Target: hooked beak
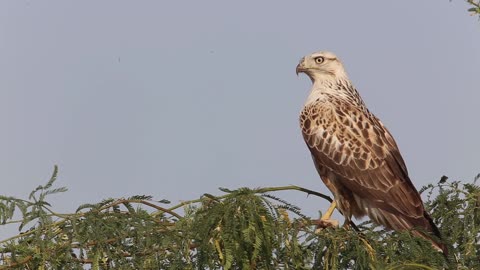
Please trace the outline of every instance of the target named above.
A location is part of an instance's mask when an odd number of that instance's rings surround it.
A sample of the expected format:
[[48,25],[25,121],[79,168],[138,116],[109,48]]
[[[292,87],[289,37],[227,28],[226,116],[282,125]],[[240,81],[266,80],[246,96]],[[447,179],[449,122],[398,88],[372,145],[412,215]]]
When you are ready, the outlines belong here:
[[306,70],[304,66],[304,58],[302,58],[299,63],[296,67],[296,73],[298,77],[299,73],[305,72]]

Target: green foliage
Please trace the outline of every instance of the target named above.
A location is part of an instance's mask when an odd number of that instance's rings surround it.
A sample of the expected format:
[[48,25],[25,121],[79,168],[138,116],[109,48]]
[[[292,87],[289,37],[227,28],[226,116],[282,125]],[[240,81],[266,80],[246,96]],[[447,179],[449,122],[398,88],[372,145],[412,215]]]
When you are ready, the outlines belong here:
[[[18,224],[20,233],[0,242],[0,269],[442,269],[480,269],[480,188],[476,183],[480,175],[471,183],[449,181],[445,176],[436,184],[430,184],[421,190],[426,200],[426,205],[439,227],[450,252],[448,260],[432,248],[430,243],[407,232],[402,233],[388,232],[367,221],[358,225],[359,231],[347,228],[330,228],[317,231],[312,221],[302,213],[300,208],[278,197],[275,192],[282,190],[293,192],[305,192],[329,200],[328,196],[294,186],[253,189],[243,188],[236,190],[221,189],[224,194],[220,196],[205,194],[200,198],[172,206],[165,200],[155,201],[149,196],[139,195],[126,198],[104,200],[98,203],[81,205],[74,214],[61,214],[54,212],[46,199],[52,194],[66,192],[66,188],[54,188],[57,171],[56,167],[53,175],[46,185],[37,187],[26,200],[4,196],[0,196],[0,217],[3,225]],[[14,220],[15,215],[20,215],[22,219]]]
[[[453,251],[450,257],[452,261],[461,261],[462,266],[458,269],[480,269],[480,187],[476,183],[480,177],[480,174],[475,177],[473,183],[463,183],[459,181],[447,182],[446,178],[435,186],[431,185],[426,186],[423,190],[428,192],[428,199],[426,203],[429,207],[433,218],[440,227],[442,235],[449,246],[455,246],[451,250]],[[438,192],[437,196],[433,198],[434,192]]]
[[467,0],[467,2],[470,6],[471,7],[467,10],[469,11],[471,15],[479,15],[480,17],[480,0]]

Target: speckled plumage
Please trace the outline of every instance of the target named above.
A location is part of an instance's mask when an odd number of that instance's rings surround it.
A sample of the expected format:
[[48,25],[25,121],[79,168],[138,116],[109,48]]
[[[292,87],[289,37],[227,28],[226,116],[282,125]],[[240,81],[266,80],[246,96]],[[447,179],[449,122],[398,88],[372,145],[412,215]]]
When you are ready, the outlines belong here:
[[300,116],[300,125],[304,139],[310,151],[316,168],[322,180],[333,194],[338,208],[349,222],[352,216],[359,218],[367,215],[375,222],[388,228],[399,231],[420,228],[413,233],[431,240],[434,246],[446,252],[443,244],[426,233],[431,233],[440,238],[439,231],[426,211],[420,196],[409,177],[406,166],[393,137],[377,117],[370,112],[348,78],[342,64],[332,52],[317,52],[302,59],[297,67],[297,73],[302,72],[308,75],[313,83],[312,89]]

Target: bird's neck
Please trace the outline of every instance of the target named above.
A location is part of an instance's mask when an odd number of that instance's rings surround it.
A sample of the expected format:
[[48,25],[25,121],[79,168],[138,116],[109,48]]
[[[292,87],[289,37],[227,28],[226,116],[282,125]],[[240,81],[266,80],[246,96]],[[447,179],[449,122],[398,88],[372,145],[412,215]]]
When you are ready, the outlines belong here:
[[324,101],[331,98],[340,99],[346,102],[357,105],[364,106],[364,103],[357,91],[347,77],[336,77],[334,78],[325,78],[321,80],[314,80],[311,90],[306,102],[306,105],[316,102]]

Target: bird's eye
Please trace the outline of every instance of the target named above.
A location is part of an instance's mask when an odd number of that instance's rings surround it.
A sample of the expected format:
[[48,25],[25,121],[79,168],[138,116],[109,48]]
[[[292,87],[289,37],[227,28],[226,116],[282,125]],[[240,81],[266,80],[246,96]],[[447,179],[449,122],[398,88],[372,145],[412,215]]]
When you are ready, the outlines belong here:
[[314,59],[317,64],[320,64],[324,62],[325,58],[323,57],[317,57]]

